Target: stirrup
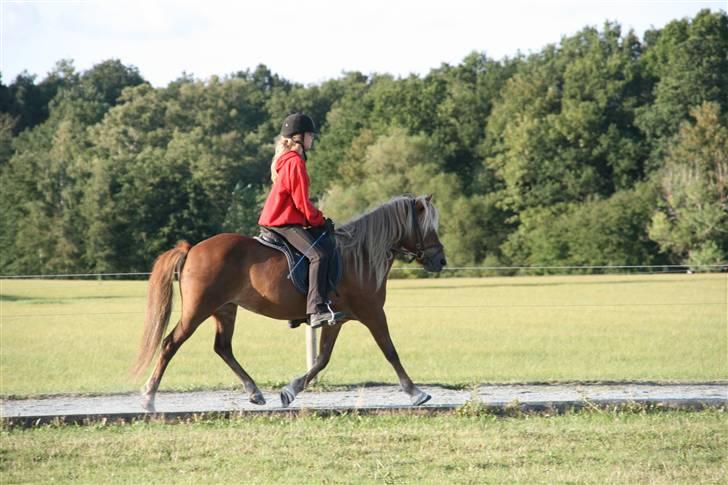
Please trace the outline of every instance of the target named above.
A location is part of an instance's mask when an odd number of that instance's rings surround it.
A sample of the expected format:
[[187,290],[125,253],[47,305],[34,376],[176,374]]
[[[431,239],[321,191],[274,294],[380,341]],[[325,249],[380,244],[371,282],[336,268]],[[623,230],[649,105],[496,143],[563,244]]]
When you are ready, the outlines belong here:
[[344,315],[343,314],[342,312],[334,312],[334,311],[331,307],[331,302],[329,299],[326,303],[326,306],[330,314],[330,317],[328,321],[329,325],[332,325],[336,323],[337,319],[337,317],[339,318]]
[[345,312],[334,311],[331,307],[331,301],[329,300],[326,304],[327,309],[330,313],[330,318],[328,321],[328,325],[334,325],[338,323],[342,320],[346,319],[347,316]]

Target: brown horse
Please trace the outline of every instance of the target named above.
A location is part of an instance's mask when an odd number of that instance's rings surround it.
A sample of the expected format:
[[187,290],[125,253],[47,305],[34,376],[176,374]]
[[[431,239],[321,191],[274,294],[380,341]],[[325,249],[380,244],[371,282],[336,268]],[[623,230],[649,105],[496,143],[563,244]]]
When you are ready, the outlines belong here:
[[[240,379],[254,404],[265,404],[265,399],[255,383],[234,357],[231,344],[238,306],[270,318],[286,320],[305,318],[305,298],[287,277],[289,270],[285,255],[250,238],[235,234],[220,234],[192,246],[185,241],[158,257],[149,280],[148,301],[143,336],[133,372],[138,375],[145,370],[162,344],[156,367],[142,390],[143,406],[153,412],[155,395],[167,365],[180,347],[204,320],[212,316],[216,326],[214,349]],[[411,197],[402,195],[336,229],[336,241],[343,258],[344,268],[342,278],[332,299],[332,308],[346,313],[347,320],[358,320],[366,326],[397,374],[402,388],[410,397],[413,405],[421,405],[430,399],[429,395],[416,387],[402,366],[389,334],[385,311],[386,279],[392,265],[394,252],[404,253],[424,266],[427,271],[439,272],[446,263],[443,247],[437,235],[438,213],[429,196]],[[312,367],[303,375],[292,380],[281,392],[282,406],[287,406],[328,363],[343,322],[322,328],[319,354]],[[172,331],[161,341],[169,321],[172,304],[172,288],[175,275],[178,274],[182,303],[182,316]]]

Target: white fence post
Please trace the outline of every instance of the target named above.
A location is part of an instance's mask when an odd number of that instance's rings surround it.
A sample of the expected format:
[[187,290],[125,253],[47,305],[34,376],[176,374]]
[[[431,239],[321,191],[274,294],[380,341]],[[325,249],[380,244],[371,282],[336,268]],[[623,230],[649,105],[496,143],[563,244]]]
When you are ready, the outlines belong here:
[[314,363],[317,356],[317,329],[314,329],[307,325],[305,325],[306,329],[306,352],[307,370],[310,370],[313,366]]

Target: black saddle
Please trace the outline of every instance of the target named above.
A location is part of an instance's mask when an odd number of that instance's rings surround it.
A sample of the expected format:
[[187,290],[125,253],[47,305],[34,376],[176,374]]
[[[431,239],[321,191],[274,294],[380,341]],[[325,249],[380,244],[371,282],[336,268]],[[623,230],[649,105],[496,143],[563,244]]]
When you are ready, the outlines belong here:
[[[260,243],[266,246],[277,250],[281,252],[286,256],[289,267],[289,274],[296,289],[305,296],[308,292],[309,260],[299,251],[288,243],[286,239],[275,232],[262,226],[260,235],[254,238]],[[341,279],[343,266],[341,255],[338,249],[335,245],[330,245],[334,247],[333,254],[329,254],[328,275],[328,291],[336,291],[337,286]],[[327,235],[323,237],[331,237]]]

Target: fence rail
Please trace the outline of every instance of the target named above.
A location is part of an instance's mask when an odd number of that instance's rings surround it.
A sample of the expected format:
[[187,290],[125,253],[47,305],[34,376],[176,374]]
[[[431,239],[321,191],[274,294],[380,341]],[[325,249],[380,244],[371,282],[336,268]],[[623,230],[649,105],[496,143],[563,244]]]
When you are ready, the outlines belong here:
[[[696,265],[560,265],[512,266],[478,266],[446,267],[441,269],[445,271],[479,271],[483,272],[494,271],[498,272],[533,271],[576,270],[580,271],[597,270],[628,270],[643,269],[658,270],[655,272],[684,272],[698,269],[713,272],[728,271],[728,262],[718,264]],[[0,279],[14,279],[95,278],[135,276],[149,276],[152,272],[112,272],[110,273],[83,273],[49,274],[13,275],[0,275]],[[393,267],[390,271],[426,271],[421,267]]]

